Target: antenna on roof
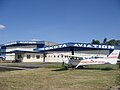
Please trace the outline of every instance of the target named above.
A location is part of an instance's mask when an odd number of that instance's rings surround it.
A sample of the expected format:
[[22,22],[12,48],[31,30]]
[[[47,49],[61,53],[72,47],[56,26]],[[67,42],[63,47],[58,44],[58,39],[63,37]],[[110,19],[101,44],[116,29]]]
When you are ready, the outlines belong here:
[[30,41],[41,41],[38,39],[33,39]]

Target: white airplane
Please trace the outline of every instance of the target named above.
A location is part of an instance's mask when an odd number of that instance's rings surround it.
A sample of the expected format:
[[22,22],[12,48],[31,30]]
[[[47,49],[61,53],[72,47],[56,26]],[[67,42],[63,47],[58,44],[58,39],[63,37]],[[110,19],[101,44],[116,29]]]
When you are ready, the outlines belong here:
[[119,54],[120,56],[120,50],[113,50],[112,54],[111,52],[107,57],[101,57],[95,56],[97,57],[90,57],[92,58],[88,57],[80,57],[72,55],[70,57],[69,54],[67,59],[66,57],[63,61],[64,63],[72,66],[73,67],[78,68],[79,66],[83,66],[81,67],[88,65],[104,64],[116,64],[119,59],[118,58]]

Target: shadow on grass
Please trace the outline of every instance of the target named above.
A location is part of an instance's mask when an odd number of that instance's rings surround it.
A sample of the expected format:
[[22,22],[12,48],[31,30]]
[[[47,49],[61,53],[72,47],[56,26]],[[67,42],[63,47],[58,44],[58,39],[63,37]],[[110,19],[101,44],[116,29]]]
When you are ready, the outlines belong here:
[[12,68],[10,67],[0,67],[0,72],[15,71],[18,70],[25,70],[38,68],[40,67],[31,67],[25,66],[27,67],[21,67],[17,66],[16,68],[16,66],[12,66]]
[[100,70],[109,71],[114,69],[110,67],[109,67],[105,67],[107,68],[83,68],[83,70]]
[[[91,68],[86,67],[82,68],[77,68],[78,71],[78,69],[81,70],[98,70],[109,71],[114,69],[110,67],[100,68]],[[75,70],[75,68],[71,68],[64,67],[54,70],[51,71],[60,71],[71,70]]]
[[20,70],[22,69],[12,69],[8,68],[10,69],[6,68],[0,68],[0,72],[4,72],[11,71]]
[[54,70],[51,71],[64,71],[69,69],[66,67],[62,67]]

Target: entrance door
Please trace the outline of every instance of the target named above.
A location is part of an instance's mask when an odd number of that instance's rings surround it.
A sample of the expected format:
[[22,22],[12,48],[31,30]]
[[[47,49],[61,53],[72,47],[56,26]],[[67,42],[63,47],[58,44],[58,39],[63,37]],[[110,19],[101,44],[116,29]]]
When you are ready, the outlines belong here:
[[15,55],[15,62],[22,62],[23,58],[23,54],[19,53],[18,53],[16,54]]

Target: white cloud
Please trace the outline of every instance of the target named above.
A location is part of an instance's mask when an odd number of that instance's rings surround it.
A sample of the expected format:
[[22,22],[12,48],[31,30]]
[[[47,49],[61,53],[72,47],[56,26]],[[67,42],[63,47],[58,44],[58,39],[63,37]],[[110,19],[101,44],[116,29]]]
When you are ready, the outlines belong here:
[[4,25],[0,24],[0,30],[4,29],[6,27]]

